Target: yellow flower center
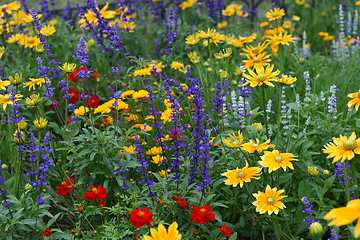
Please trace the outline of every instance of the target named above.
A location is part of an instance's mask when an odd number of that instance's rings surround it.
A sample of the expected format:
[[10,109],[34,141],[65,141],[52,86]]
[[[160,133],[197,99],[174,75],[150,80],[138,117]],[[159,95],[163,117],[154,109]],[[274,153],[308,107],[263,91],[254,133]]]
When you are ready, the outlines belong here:
[[93,188],[92,191],[94,194],[97,194],[97,188]]
[[201,214],[204,214],[206,212],[205,208],[203,208],[200,210]]
[[3,99],[5,101],[9,100],[10,97],[8,96],[4,96]]
[[49,31],[45,31],[45,34],[49,34],[51,32]]
[[256,57],[255,59],[254,57],[254,62],[260,62],[260,59]]
[[259,146],[258,144],[253,144],[252,147],[255,148]]
[[257,81],[260,82],[264,81],[266,78],[267,77],[263,74],[259,74],[256,78]]
[[35,101],[33,100],[31,100],[30,105],[35,105]]
[[31,81],[34,83],[38,82],[38,79],[32,79]]
[[63,186],[66,186],[66,181],[64,181],[60,184]]
[[240,178],[244,178],[246,175],[245,171],[240,171],[237,173],[237,177]]
[[256,47],[252,49],[253,54],[254,53],[258,53],[259,52],[259,48],[257,47]]
[[242,41],[244,41],[248,38],[244,37],[240,37],[241,42]]
[[29,38],[28,41],[28,43],[34,43],[34,42],[33,38]]
[[279,38],[276,40],[281,41],[284,39],[282,37],[277,37]]
[[270,197],[271,198],[267,198],[267,203],[269,204],[273,204],[275,202],[274,198]]
[[351,150],[355,148],[356,146],[357,148],[357,144],[355,140],[348,140],[343,144],[343,148],[346,150]]
[[144,214],[143,210],[142,212],[141,210],[138,214],[139,217],[142,217]]
[[234,140],[236,141],[233,141],[233,145],[239,145],[240,142],[238,140]]
[[193,42],[191,43],[194,43],[195,45],[196,41],[195,39],[191,41]]
[[272,15],[273,17],[277,17],[278,15],[277,11],[276,13],[275,11]]
[[280,156],[276,156],[274,159],[276,160],[274,161],[280,162],[284,159]]
[[360,98],[360,92],[358,92],[358,98]]

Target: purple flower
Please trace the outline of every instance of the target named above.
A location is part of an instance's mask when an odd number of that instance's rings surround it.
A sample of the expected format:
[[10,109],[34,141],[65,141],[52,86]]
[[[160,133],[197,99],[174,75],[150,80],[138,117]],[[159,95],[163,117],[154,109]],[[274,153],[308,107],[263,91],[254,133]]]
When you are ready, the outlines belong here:
[[312,208],[313,206],[310,202],[306,196],[304,197],[303,198],[303,202],[306,207],[306,209],[302,210],[302,213],[305,213],[309,215],[304,219],[303,218],[303,222],[308,224],[308,229],[310,229],[310,225],[314,222],[319,222],[320,224],[320,221],[318,220],[314,220],[311,215],[313,212]]

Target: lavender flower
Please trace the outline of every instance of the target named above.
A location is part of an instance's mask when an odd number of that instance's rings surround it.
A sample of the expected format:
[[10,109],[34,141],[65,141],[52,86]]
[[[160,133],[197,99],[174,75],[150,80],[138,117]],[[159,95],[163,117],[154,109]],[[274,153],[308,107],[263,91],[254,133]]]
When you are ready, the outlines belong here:
[[124,175],[125,171],[126,172],[130,170],[128,168],[124,168],[124,166],[121,161],[119,161],[118,166],[120,170],[114,172],[114,176],[115,175],[119,173],[121,174],[121,178],[119,179],[123,180],[123,185],[121,186],[123,189],[127,189],[128,187],[125,182],[126,178],[127,179]]
[[70,1],[68,0],[66,6],[63,10],[63,11],[62,15],[63,19],[64,22],[71,21],[72,16],[71,15],[71,8]]
[[331,237],[326,240],[338,240],[343,237],[339,234],[338,236],[336,229],[332,229],[331,232]]
[[[11,210],[9,206],[10,206],[10,201],[7,201],[6,198],[7,190],[5,189],[4,180],[5,182],[5,177],[1,175],[1,170],[3,169],[1,165],[2,161],[0,159],[0,198],[1,196],[4,200],[4,204],[3,202],[2,204],[6,209],[7,207],[10,214],[12,218],[13,217],[12,214]],[[2,189],[1,185],[4,185],[4,189]]]
[[302,213],[305,213],[309,215],[303,220],[303,222],[308,224],[308,229],[310,229],[310,225],[314,222],[319,222],[320,224],[320,221],[318,220],[314,220],[311,215],[314,211],[315,210],[312,210],[313,205],[310,202],[306,196],[304,197],[303,198],[303,202],[306,207],[306,209],[302,210]]
[[[345,177],[342,164],[339,160],[338,162],[335,163],[337,167],[337,169],[335,171],[335,177],[339,177],[341,178],[339,182],[341,184],[344,186],[345,186],[344,190],[347,192],[346,189]],[[350,199],[353,200],[355,199],[354,195],[354,191],[350,191],[350,187],[349,186],[349,191]],[[344,164],[346,170],[347,170],[351,168],[350,164],[347,164],[345,161]],[[349,176],[346,176],[348,180],[351,180],[353,178],[348,175]]]
[[334,83],[331,87],[330,85],[330,91],[331,95],[328,99],[328,106],[324,109],[327,110],[331,114],[331,118],[336,121],[337,117],[335,114],[337,113],[337,107],[336,100],[339,98],[336,95],[336,91],[340,91],[339,90]]
[[[212,110],[218,114],[223,110],[221,109],[226,101],[225,100],[226,96],[228,92],[226,90],[230,88],[229,84],[228,86],[228,81],[229,80],[225,79],[223,87],[223,89],[222,89],[220,81],[217,82],[217,88],[215,94],[214,92],[215,98],[210,100],[212,103],[213,101],[214,107]],[[223,92],[221,91],[224,90]]]

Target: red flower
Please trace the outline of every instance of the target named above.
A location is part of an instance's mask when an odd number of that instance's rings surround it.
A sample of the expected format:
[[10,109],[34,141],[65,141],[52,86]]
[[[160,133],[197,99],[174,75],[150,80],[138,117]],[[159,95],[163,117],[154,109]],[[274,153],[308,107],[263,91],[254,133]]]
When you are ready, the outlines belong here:
[[74,72],[69,74],[69,79],[73,81],[78,81],[78,75],[77,77],[78,72],[82,69],[85,70],[85,68],[83,65],[80,70],[80,68],[77,68],[73,71]]
[[101,75],[97,73],[92,73],[92,77],[99,77]]
[[56,190],[58,190],[58,193],[56,193],[60,196],[65,196],[73,190],[73,187],[69,187],[74,183],[74,178],[73,180],[70,176],[69,179],[66,181],[64,181],[62,182],[60,187],[56,186]]
[[106,188],[102,188],[102,187],[100,184],[97,189],[95,186],[91,186],[91,192],[87,191],[85,193],[85,201],[89,201],[90,199],[94,201],[95,200],[102,200],[109,194],[106,192]]
[[44,232],[42,232],[42,236],[50,236],[51,234],[51,229],[50,228],[46,228]]
[[142,227],[144,223],[148,226],[150,226],[150,222],[153,222],[152,215],[153,217],[153,213],[149,212],[149,210],[147,207],[143,210],[142,210],[139,208],[131,212],[130,213],[130,222],[131,222],[133,226],[138,228]]
[[177,201],[178,204],[185,209],[188,210],[188,202],[183,199],[182,200],[182,196],[178,197],[174,196],[171,198],[176,201]]
[[105,206],[106,204],[104,200],[100,201],[100,203],[98,205],[100,208]]
[[55,105],[53,104],[48,105],[49,108],[53,110],[55,110],[55,106],[57,108],[59,108],[59,104],[60,102],[56,99],[54,99]]
[[89,108],[89,101],[90,103],[91,108],[95,108],[99,106],[99,99],[98,97],[94,95],[90,95],[90,101],[89,98],[87,98],[86,103]]
[[67,123],[70,127],[71,123],[70,120],[71,116],[68,116],[67,121]]
[[231,235],[232,231],[233,230],[229,229],[224,223],[224,226],[220,227],[218,227],[220,232],[226,237],[229,237],[233,235],[232,233]]
[[78,92],[74,89],[70,89],[69,88],[68,93],[72,95],[72,96],[69,100],[70,103],[76,103],[74,102],[78,101],[79,97],[79,92]]
[[172,130],[170,134],[170,137],[173,137],[173,140],[176,140],[181,138],[182,134],[183,133],[179,132],[178,131],[177,136],[174,136],[174,129],[176,128],[172,128]]
[[210,207],[207,203],[204,207],[199,206],[201,207],[193,206],[192,208],[192,212],[195,213],[190,215],[190,216],[194,223],[207,224],[207,221],[214,220],[215,220],[215,214],[211,213],[213,210],[212,208],[210,211]]

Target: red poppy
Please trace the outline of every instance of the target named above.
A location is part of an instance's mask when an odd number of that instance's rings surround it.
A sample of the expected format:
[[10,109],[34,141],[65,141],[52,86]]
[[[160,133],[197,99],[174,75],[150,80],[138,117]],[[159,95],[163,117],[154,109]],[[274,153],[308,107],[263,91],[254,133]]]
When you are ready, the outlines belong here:
[[106,188],[103,188],[100,184],[97,189],[95,186],[90,186],[91,192],[87,191],[85,193],[85,201],[93,200],[102,200],[109,194],[106,192]]
[[86,103],[89,108],[89,101],[90,103],[91,108],[95,108],[99,106],[99,99],[98,97],[94,95],[90,95],[90,101],[89,98],[87,98]]
[[80,68],[76,68],[73,72],[69,74],[69,79],[73,81],[78,81],[78,75],[77,77],[78,72],[82,69],[85,70],[85,68],[83,65],[80,70]]
[[171,198],[176,201],[177,201],[178,204],[185,209],[188,210],[188,202],[183,199],[182,200],[182,196],[178,197],[174,196]]
[[48,105],[49,108],[53,110],[55,110],[55,106],[57,108],[59,108],[59,104],[60,102],[56,99],[55,98],[53,102],[55,102],[55,105],[53,104]]
[[69,100],[70,103],[76,103],[74,102],[78,101],[79,97],[79,92],[78,92],[74,89],[70,89],[69,88],[68,93],[72,95],[72,96]]
[[148,211],[150,210],[146,207],[143,211],[139,208],[131,212],[130,213],[130,224],[131,222],[134,227],[140,228],[142,227],[144,223],[148,226],[150,226],[150,222],[153,222],[152,215],[153,217],[153,213]]
[[190,218],[194,221],[192,222],[203,224],[207,224],[207,221],[214,220],[215,220],[215,214],[211,213],[213,210],[212,208],[210,211],[210,206],[207,204],[203,207],[200,206],[199,209],[197,206],[193,206],[192,209],[193,214],[190,215]]
[[104,207],[106,204],[104,200],[100,201],[101,202],[97,205],[101,208]]
[[[172,131],[170,134],[170,137],[173,137],[173,140],[175,140],[179,138],[180,139],[182,135],[182,133],[180,132],[177,133],[177,136],[174,136],[174,134]],[[172,128],[172,130],[173,132],[175,128]]]
[[68,116],[67,121],[67,123],[70,127],[71,123],[70,120],[71,116]]
[[99,77],[101,75],[97,73],[92,73],[92,77]]
[[51,234],[51,229],[50,228],[46,228],[44,232],[42,232],[42,236],[50,236]]
[[230,230],[225,224],[221,227],[218,227],[219,231],[226,237],[229,237],[233,235],[232,232],[231,228]]
[[56,193],[60,196],[65,196],[73,190],[73,186],[72,188],[71,185],[74,184],[74,178],[73,180],[70,176],[69,179],[66,181],[64,181],[62,182],[60,187],[56,186],[56,190],[58,190],[58,193]]

